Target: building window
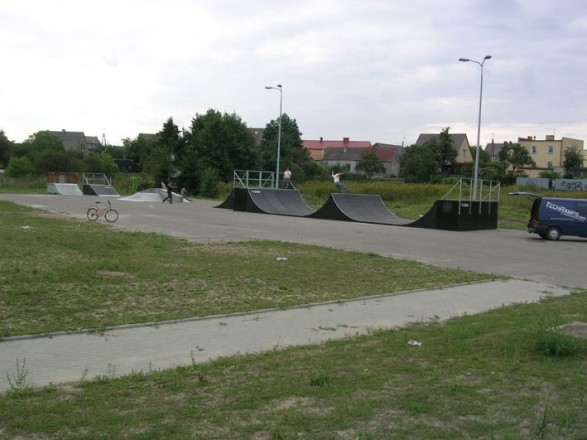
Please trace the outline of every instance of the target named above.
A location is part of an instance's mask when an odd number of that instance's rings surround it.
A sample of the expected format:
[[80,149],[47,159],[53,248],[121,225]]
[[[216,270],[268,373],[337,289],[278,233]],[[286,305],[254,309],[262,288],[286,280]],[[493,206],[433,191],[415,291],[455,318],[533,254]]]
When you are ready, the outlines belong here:
[[548,169],[552,169],[554,168],[553,166],[553,162],[548,162],[547,165]]
[[532,154],[536,154],[537,152],[537,147],[533,145],[531,148],[531,152]]
[[549,146],[548,149],[548,154],[553,154],[554,152],[554,148],[553,146]]

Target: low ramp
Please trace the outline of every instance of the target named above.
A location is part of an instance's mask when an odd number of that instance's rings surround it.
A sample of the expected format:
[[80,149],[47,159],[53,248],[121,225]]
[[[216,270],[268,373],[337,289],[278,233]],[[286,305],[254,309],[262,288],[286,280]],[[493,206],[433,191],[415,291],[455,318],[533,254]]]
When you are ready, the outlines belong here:
[[119,193],[115,190],[113,186],[109,185],[97,184],[83,184],[83,193],[87,195],[104,196],[109,197],[115,196],[119,196]]
[[314,218],[357,222],[396,225],[404,225],[410,223],[410,221],[399,217],[387,209],[380,195],[338,193],[332,193],[323,206],[309,217]]
[[232,210],[234,207],[234,188],[230,193],[226,200],[215,208],[230,209]]
[[67,183],[47,183],[47,189],[49,194],[70,195],[83,195],[82,191],[77,184]]
[[282,189],[254,188],[233,188],[233,209],[237,211],[293,216],[308,216],[315,211],[306,204],[298,190]]
[[484,230],[491,229],[497,229],[498,219],[498,202],[445,200],[437,200],[432,207],[425,215],[406,226],[433,229],[460,231]]
[[[161,203],[163,199],[167,197],[167,191],[163,189],[159,188],[151,188],[136,193],[130,196],[124,197],[116,199],[122,201],[141,202],[156,203]],[[174,203],[182,203],[187,201],[180,195],[176,193],[172,193],[172,199]]]

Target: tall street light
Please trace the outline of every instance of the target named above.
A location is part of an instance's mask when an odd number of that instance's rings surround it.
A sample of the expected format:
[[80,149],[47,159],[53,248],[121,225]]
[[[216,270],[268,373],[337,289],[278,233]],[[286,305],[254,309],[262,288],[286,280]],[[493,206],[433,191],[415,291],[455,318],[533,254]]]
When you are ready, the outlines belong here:
[[282,96],[283,98],[282,85],[278,83],[276,87],[270,86],[266,86],[265,89],[272,90],[278,90],[280,93],[280,105],[279,112],[278,133],[277,152],[276,171],[275,188],[279,187],[278,186],[280,171],[280,150],[281,142],[282,120]]
[[479,103],[478,123],[477,140],[477,145],[476,150],[474,170],[473,189],[474,200],[478,199],[477,198],[477,189],[479,170],[479,160],[480,140],[481,118],[482,101],[483,89],[483,66],[485,61],[490,59],[493,57],[490,55],[486,55],[481,62],[467,58],[459,58],[459,61],[464,62],[471,62],[475,63],[479,65],[481,69],[480,94]]

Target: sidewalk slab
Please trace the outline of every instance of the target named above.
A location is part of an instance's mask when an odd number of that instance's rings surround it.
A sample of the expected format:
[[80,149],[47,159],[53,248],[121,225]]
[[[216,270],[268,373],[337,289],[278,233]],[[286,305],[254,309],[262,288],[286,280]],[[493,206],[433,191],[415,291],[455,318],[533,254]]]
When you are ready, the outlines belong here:
[[516,303],[529,303],[539,301],[546,297],[570,294],[570,290],[543,283],[513,279],[455,286],[448,288],[378,296],[349,301],[325,303],[293,308],[199,318],[148,325],[115,327],[98,332],[59,333],[48,335],[6,338],[0,341],[0,393],[11,389],[10,383],[24,370],[29,385],[37,387],[53,384],[65,384],[104,376],[117,377],[136,372],[146,372],[210,361],[219,357],[262,352],[286,346],[316,344],[331,340],[365,334],[374,330],[398,327],[411,323],[475,314]]

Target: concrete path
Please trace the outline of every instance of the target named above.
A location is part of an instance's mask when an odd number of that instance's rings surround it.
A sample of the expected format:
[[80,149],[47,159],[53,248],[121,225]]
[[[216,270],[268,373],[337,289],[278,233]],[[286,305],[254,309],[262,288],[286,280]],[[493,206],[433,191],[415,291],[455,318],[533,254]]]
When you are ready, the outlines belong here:
[[364,334],[377,329],[387,329],[415,322],[449,318],[467,314],[476,314],[515,303],[538,301],[547,296],[558,296],[568,294],[569,290],[534,282],[512,280],[481,283],[436,290],[419,291],[340,302],[327,303],[304,307],[219,316],[161,323],[144,326],[130,326],[110,328],[98,333],[85,332],[47,335],[40,337],[19,337],[3,339],[0,343],[0,392],[7,391],[25,370],[28,385],[35,386],[70,383],[103,376],[113,377],[141,371],[146,372],[203,362],[223,356],[260,352],[288,346],[320,343],[329,340]]
[[[66,383],[102,376],[117,376],[136,371],[163,369],[240,353],[252,353],[291,345],[310,344],[429,319],[444,319],[464,314],[474,314],[514,303],[538,301],[546,295],[565,295],[571,290],[559,286],[587,288],[587,277],[584,272],[586,239],[564,239],[558,242],[548,242],[521,231],[484,231],[454,232],[246,213],[214,208],[219,202],[197,200],[188,204],[172,204],[127,202],[111,199],[121,217],[113,227],[134,231],[155,232],[193,241],[208,243],[221,241],[278,240],[320,245],[340,249],[376,253],[382,255],[419,261],[435,265],[512,276],[512,280],[469,285],[437,290],[412,292],[353,301],[255,313],[212,317],[146,326],[131,326],[115,328],[99,333],[54,334],[37,337],[8,338],[0,341],[0,392],[10,389],[10,381],[15,382],[24,370],[30,384],[37,386]],[[0,194],[0,200],[6,200],[85,220],[86,209],[98,199],[90,196],[26,195]]]

